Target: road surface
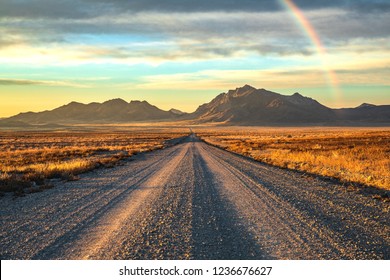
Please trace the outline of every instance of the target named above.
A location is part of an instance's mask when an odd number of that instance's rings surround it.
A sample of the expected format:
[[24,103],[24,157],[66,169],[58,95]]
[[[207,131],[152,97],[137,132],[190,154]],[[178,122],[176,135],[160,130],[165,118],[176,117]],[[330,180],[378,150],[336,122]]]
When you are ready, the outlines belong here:
[[192,135],[182,143],[169,148],[139,155],[112,169],[99,169],[83,175],[79,181],[61,183],[52,189],[15,199],[7,196],[0,199],[0,253],[1,259],[390,259],[390,224],[389,203],[352,191],[336,183],[300,173],[269,166],[208,145]]

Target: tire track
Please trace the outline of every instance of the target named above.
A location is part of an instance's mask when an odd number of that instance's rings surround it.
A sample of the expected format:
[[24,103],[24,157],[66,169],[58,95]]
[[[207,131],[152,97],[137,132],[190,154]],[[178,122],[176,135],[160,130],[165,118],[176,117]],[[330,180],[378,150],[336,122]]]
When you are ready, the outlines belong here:
[[[129,178],[123,174],[118,175],[118,180],[115,180],[113,173],[100,179],[89,182],[84,182],[83,193],[75,195],[71,194],[71,201],[67,199],[57,202],[56,209],[50,213],[44,213],[44,217],[48,216],[49,214],[54,215],[53,218],[54,223],[45,225],[45,228],[50,228],[55,227],[58,225],[65,225],[67,220],[78,215],[82,212],[84,217],[87,214],[82,210],[90,209],[94,205],[102,201],[107,201],[109,204],[109,198],[113,196],[117,197],[127,191],[117,187],[128,184],[138,176],[145,176],[144,173],[148,172],[146,176],[150,175],[149,169],[161,163],[165,157],[162,157],[154,163],[142,167],[135,171],[127,170],[131,176]],[[27,230],[33,231],[34,232],[39,230],[40,226],[39,224],[34,224],[34,220],[26,219],[26,221],[11,229],[5,233],[9,236],[13,236],[18,233],[22,233]],[[38,205],[40,206],[33,206],[29,211],[34,212],[46,206]],[[176,148],[166,156],[169,157],[178,152]],[[88,185],[92,185],[93,183],[94,187],[88,191]],[[41,195],[48,196],[52,195],[48,192],[46,192]],[[38,234],[45,234],[45,230],[44,230]],[[75,205],[75,210],[69,209]],[[31,240],[27,238],[24,242],[28,242]],[[100,189],[98,187],[104,188],[104,192]],[[36,225],[36,228],[29,226],[31,225]],[[40,199],[45,203],[45,199]],[[77,185],[78,183],[69,185]],[[99,176],[104,176],[104,173]],[[108,182],[106,181],[111,181],[112,183]]]
[[[180,148],[176,146],[165,150],[156,151],[146,161],[140,160],[130,162],[128,166],[122,166],[115,169],[98,170],[86,175],[84,179],[76,182],[71,182],[48,191],[24,197],[14,201],[10,200],[7,205],[2,205],[2,212],[7,212],[11,220],[16,221],[12,224],[6,224],[5,219],[1,219],[1,225],[4,230],[0,236],[2,247],[0,254],[4,260],[11,257],[15,259],[26,259],[36,258],[40,259],[55,258],[55,255],[60,255],[61,244],[67,244],[71,247],[74,236],[90,223],[99,219],[105,212],[112,208],[130,194],[134,189],[133,185],[153,174],[155,170],[160,168],[163,161],[168,161],[182,152]],[[16,206],[18,211],[11,211]]]
[[[159,183],[168,179],[171,173],[173,173],[180,161],[175,159],[181,159],[187,151],[184,149],[179,149],[168,154],[168,157],[164,157],[138,172],[137,177],[143,176],[128,186],[129,180],[125,180],[125,190],[121,192],[107,201],[96,211],[85,219],[80,225],[61,236],[54,243],[50,245],[51,250],[46,249],[32,258],[41,259],[54,258],[65,259],[109,259],[112,257],[110,248],[115,247],[119,244],[117,240],[121,235],[121,229],[126,222],[126,220],[138,215],[144,209],[140,209],[145,203],[149,204],[153,197],[158,197],[160,193]],[[159,169],[162,164],[163,168]]]
[[270,256],[260,248],[255,239],[254,235],[250,233],[237,214],[234,207],[227,197],[222,194],[221,187],[215,176],[208,167],[203,156],[197,147],[198,143],[194,147],[194,169],[196,170],[195,191],[193,198],[193,222],[192,220],[194,247],[192,253],[193,259],[270,259]]
[[124,233],[126,238],[113,258],[116,259],[190,259],[191,246],[191,222],[192,218],[191,205],[191,199],[193,192],[193,176],[194,171],[191,161],[193,156],[191,144],[187,143],[182,146],[186,153],[178,159],[167,180],[155,182],[161,187],[161,192],[159,196],[149,204],[143,213],[130,225],[124,227],[128,230]]

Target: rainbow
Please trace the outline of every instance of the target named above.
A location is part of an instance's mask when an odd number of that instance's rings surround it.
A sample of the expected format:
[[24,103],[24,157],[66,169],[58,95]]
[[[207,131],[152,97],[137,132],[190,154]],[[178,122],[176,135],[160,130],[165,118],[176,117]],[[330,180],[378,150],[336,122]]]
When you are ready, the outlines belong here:
[[301,28],[302,28],[308,37],[311,41],[316,50],[317,55],[318,55],[322,62],[322,67],[328,84],[331,88],[334,94],[338,97],[339,93],[339,84],[338,79],[335,73],[332,69],[327,66],[326,62],[326,56],[327,54],[326,49],[322,43],[316,31],[312,25],[299,8],[292,0],[279,0],[279,1],[285,9],[292,13],[292,14]]

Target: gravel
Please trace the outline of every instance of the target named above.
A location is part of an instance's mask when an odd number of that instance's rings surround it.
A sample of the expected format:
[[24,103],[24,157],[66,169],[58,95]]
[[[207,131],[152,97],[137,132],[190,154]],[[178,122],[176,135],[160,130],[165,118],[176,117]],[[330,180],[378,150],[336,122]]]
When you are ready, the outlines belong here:
[[0,258],[5,259],[390,259],[390,208],[389,203],[355,191],[350,191],[344,186],[334,182],[292,171],[269,166],[252,160],[208,145],[192,135],[179,144],[165,149],[139,155],[123,161],[124,165],[109,169],[99,169],[82,175],[79,181],[62,183],[58,182],[55,188],[15,199],[8,195],[0,199]]

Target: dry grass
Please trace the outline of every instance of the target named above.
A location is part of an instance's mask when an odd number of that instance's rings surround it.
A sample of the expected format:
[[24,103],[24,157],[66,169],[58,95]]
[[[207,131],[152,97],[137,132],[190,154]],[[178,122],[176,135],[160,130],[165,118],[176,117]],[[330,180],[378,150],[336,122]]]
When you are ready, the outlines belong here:
[[51,187],[50,179],[76,180],[78,174],[100,167],[112,167],[120,160],[137,153],[161,148],[167,145],[167,140],[183,136],[187,133],[182,130],[161,130],[146,133],[139,130],[124,131],[111,133],[99,132],[0,132],[0,192],[13,191],[18,194],[22,194],[26,192],[34,192]]
[[269,129],[265,128],[234,128],[229,130],[220,128],[212,130],[200,130],[198,134],[207,142],[236,153],[251,157],[259,161],[286,168],[293,169],[339,179],[344,182],[353,182],[390,190],[390,128],[298,128],[294,129],[290,128]]

